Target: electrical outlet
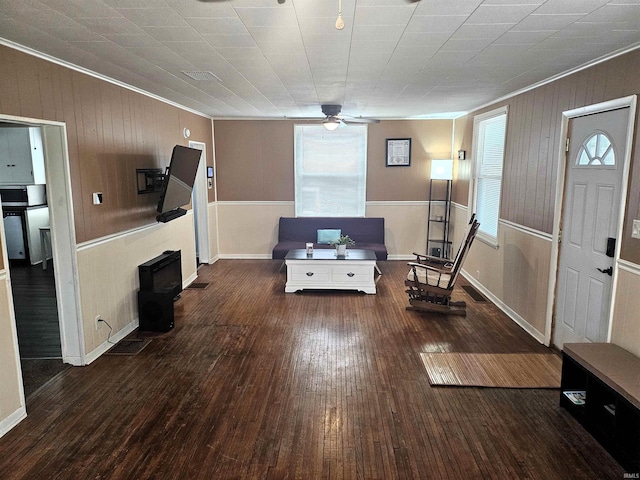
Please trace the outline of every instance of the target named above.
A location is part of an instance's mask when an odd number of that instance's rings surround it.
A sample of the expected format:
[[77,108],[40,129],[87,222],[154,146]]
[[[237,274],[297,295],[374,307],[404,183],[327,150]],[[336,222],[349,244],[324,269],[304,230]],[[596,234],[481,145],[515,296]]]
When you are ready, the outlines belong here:
[[95,319],[95,326],[96,330],[100,330],[102,328],[103,322],[100,315],[97,315]]
[[640,239],[640,220],[633,219],[632,232],[632,238]]

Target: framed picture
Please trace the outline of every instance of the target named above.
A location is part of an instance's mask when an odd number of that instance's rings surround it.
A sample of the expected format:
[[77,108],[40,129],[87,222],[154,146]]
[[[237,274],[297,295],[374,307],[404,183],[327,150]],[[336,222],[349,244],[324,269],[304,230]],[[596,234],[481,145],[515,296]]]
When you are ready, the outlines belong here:
[[410,166],[411,162],[411,138],[404,138],[400,139],[386,139],[386,166]]

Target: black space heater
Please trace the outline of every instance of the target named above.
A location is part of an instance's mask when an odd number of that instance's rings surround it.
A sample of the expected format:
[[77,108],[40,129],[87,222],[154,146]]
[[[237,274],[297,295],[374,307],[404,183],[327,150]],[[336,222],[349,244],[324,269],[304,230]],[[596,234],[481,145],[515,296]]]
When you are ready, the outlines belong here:
[[140,285],[138,297],[139,331],[167,332],[174,327],[174,311],[173,304],[180,296],[182,289],[181,256],[181,250],[175,251],[166,251],[162,254],[138,266]]

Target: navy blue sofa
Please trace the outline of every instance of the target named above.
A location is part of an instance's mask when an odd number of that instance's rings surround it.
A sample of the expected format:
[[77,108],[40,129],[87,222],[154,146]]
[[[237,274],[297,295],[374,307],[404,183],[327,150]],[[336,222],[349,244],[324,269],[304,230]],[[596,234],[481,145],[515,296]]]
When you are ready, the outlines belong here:
[[314,242],[314,248],[336,248],[330,245],[316,243],[318,229],[340,229],[343,236],[347,235],[357,243],[353,248],[370,250],[374,251],[378,260],[386,260],[388,253],[384,241],[384,218],[372,217],[368,218],[358,217],[280,217],[279,221],[278,242],[272,252],[272,259],[283,259],[289,250],[298,249],[304,249],[307,242]]

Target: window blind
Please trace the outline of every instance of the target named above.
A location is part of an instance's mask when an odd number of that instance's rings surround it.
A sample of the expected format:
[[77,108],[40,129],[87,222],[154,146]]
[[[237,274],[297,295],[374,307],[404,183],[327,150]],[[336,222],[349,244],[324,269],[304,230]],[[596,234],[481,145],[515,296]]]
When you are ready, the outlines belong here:
[[353,125],[333,131],[326,130],[322,125],[295,125],[294,130],[295,216],[365,216],[366,188],[367,125]]
[[479,232],[483,233],[497,241],[500,200],[504,154],[506,123],[506,114],[502,114],[478,121],[478,141],[477,150],[475,210],[480,224]]

